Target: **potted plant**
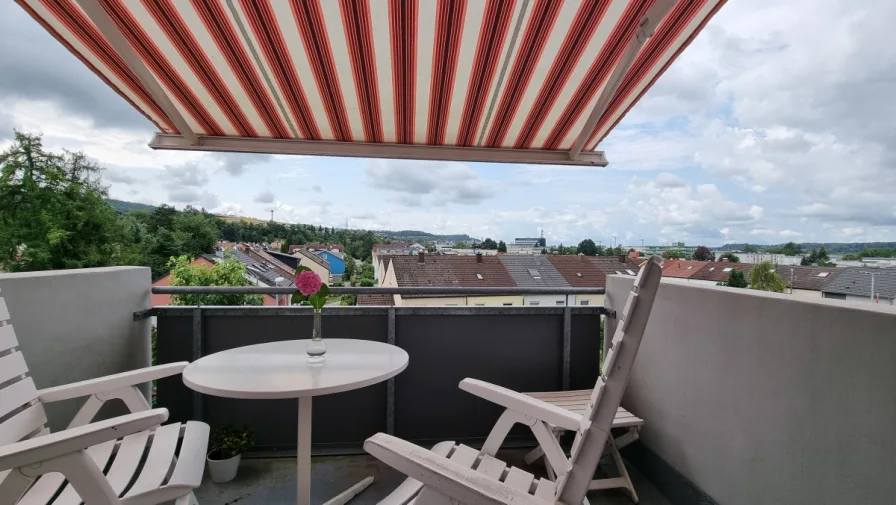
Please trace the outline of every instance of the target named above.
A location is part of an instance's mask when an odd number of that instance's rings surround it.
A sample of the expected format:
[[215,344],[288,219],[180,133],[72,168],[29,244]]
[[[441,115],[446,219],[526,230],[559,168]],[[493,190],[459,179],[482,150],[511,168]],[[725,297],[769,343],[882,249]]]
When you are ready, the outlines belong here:
[[211,439],[211,449],[207,456],[208,466],[211,480],[216,483],[225,483],[231,481],[236,475],[242,454],[248,451],[253,444],[253,431],[245,427],[238,427],[230,425],[222,425],[213,432]]

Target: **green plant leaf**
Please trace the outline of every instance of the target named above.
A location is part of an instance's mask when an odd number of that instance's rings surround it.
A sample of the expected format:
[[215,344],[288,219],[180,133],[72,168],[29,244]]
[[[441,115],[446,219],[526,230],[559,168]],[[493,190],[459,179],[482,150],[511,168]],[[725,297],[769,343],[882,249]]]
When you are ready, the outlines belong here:
[[297,277],[299,273],[303,271],[311,271],[311,269],[309,267],[300,265],[295,269]]
[[314,294],[309,297],[309,301],[312,306],[319,310],[322,309],[326,302],[327,296],[322,294],[319,292]]
[[330,294],[330,290],[327,284],[326,283],[322,283],[320,290],[319,289],[318,294],[322,295],[325,299]]
[[303,295],[301,292],[297,291],[292,295],[291,302],[291,303],[296,304],[300,304],[304,302],[308,302],[310,297]]

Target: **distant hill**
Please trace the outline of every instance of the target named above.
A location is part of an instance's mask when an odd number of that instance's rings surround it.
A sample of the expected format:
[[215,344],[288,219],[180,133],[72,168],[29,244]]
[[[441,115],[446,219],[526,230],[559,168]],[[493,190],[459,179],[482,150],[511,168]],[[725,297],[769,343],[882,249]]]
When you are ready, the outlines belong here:
[[475,239],[466,234],[452,234],[444,235],[434,234],[417,230],[401,230],[399,231],[378,231],[377,233],[393,240],[411,242],[434,242],[438,241],[455,242],[471,242]]
[[[833,242],[827,243],[798,243],[802,250],[808,252],[823,245],[828,253],[854,253],[859,252],[867,248],[881,248],[896,249],[896,242],[873,242],[867,243],[863,242],[849,243],[837,243]],[[732,243],[711,249],[719,251],[734,250],[743,250],[747,243]],[[748,244],[755,246],[763,251],[780,247],[785,244],[774,244],[770,245],[754,244]]]
[[119,212],[124,213],[134,210],[145,210],[151,212],[155,210],[155,206],[146,204],[124,201],[113,199],[106,199],[107,203]]

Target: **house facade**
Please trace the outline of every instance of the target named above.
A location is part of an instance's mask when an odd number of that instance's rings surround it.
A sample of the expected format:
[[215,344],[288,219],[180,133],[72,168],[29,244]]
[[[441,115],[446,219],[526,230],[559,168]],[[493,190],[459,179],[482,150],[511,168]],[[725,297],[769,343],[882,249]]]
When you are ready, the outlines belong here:
[[345,272],[345,263],[344,255],[338,251],[324,250],[317,250],[319,251],[314,251],[316,255],[325,260],[329,264],[330,274],[333,276],[342,276]]

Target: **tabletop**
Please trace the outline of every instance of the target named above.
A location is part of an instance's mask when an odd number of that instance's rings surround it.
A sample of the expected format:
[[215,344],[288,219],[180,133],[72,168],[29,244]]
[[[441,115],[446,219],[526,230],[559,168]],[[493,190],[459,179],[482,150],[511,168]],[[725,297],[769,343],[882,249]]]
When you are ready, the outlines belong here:
[[373,341],[349,339],[324,339],[327,346],[326,362],[309,365],[305,348],[308,340],[283,341],[252,345],[223,351],[203,357],[187,366],[181,375],[186,386],[198,392],[220,397],[246,399],[274,399],[318,396],[357,389],[389,379],[405,369],[409,359],[407,352],[395,346]]

